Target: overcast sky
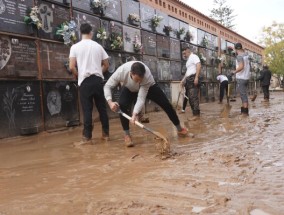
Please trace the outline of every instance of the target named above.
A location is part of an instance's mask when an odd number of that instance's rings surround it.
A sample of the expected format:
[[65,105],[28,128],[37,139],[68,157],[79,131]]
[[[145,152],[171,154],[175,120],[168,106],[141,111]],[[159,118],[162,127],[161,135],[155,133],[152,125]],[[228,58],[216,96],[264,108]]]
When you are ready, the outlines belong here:
[[[227,0],[227,5],[231,7],[234,11],[234,14],[238,16],[234,20],[235,27],[235,31],[239,34],[249,39],[254,42],[258,43],[258,37],[262,31],[262,27],[271,25],[273,21],[280,23],[284,23],[284,0]],[[205,15],[209,16],[211,8],[213,8],[213,0],[180,0],[182,1],[191,7],[197,10]]]

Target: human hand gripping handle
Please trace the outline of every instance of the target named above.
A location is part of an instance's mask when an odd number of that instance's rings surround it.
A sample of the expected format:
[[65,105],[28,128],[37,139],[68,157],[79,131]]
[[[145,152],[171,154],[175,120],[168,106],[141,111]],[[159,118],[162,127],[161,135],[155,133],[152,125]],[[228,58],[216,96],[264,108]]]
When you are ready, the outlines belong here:
[[119,104],[116,102],[111,101],[113,100],[108,100],[108,103],[111,110],[115,112],[118,112],[119,108]]

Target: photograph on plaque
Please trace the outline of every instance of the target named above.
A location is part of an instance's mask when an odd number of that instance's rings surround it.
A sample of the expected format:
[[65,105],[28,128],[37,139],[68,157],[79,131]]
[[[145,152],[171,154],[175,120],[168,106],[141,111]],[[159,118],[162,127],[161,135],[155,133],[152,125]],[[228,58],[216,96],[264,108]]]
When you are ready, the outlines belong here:
[[117,21],[122,21],[121,14],[121,1],[119,0],[107,0],[107,4],[104,10],[104,17],[110,18]]
[[180,45],[180,41],[176,39],[170,38],[170,58],[176,60],[180,60],[181,58],[181,52]]
[[73,18],[77,26],[76,35],[76,36],[78,39],[79,42],[81,40],[80,27],[82,23],[89,23],[92,27],[93,33],[94,31],[94,36],[93,40],[97,41],[96,40],[97,38],[97,34],[100,27],[100,20],[99,18],[95,16],[89,15],[85,13],[73,10]]
[[140,26],[140,9],[139,2],[138,2],[131,0],[126,0],[122,1],[122,21],[123,23],[135,26]]
[[107,81],[111,75],[115,72],[117,68],[123,64],[122,57],[121,53],[113,52],[108,52],[109,58],[108,57],[109,65],[108,71],[103,74],[104,76],[105,81]]
[[180,81],[182,78],[183,77],[181,73],[181,62],[179,61],[171,61],[170,64],[170,70],[172,74],[172,80],[175,81]]
[[157,35],[157,55],[158,57],[169,58],[170,56],[170,41],[169,37],[164,36],[160,35]]
[[171,30],[169,36],[173,38],[178,38],[177,35],[178,30],[179,32],[180,26],[179,28],[180,21],[177,19],[173,17],[169,16],[169,26],[173,27],[172,28],[172,32]]
[[49,130],[70,125],[71,124],[78,124],[79,120],[78,99],[78,88],[76,82],[68,81],[43,81],[43,101],[45,125],[45,129]]
[[160,87],[167,97],[170,102],[171,102],[172,99],[171,94],[171,84],[168,82],[158,82],[159,87]]
[[157,47],[156,34],[148,32],[149,31],[143,31],[142,29],[141,33],[142,41],[142,46],[143,54],[156,56],[157,54]]
[[107,49],[113,50],[117,50],[119,51],[123,49],[123,39],[122,28],[122,24],[117,22],[111,21],[109,23],[109,36],[107,42]]
[[140,29],[133,28],[128,26],[123,26],[123,41],[124,51],[134,53],[141,53],[142,47],[141,38],[141,34]]
[[153,76],[156,81],[158,80],[157,64],[158,59],[155,57],[151,56],[143,55],[143,63],[148,66]]
[[42,41],[40,45],[40,53],[42,69],[42,76],[44,79],[48,79],[48,78],[52,79],[63,78],[73,79],[74,78],[72,74],[66,69],[65,65],[67,62],[69,58],[69,47],[68,47],[63,44],[47,42]]
[[37,29],[33,29],[32,25],[27,25],[24,21],[24,16],[27,16],[28,11],[33,7],[33,0],[12,0],[14,1],[1,0],[0,3],[0,31],[7,32],[15,33],[34,36],[34,30],[36,30]]
[[140,12],[141,28],[143,29],[151,31],[153,30],[151,23],[151,19],[153,18],[155,13],[155,9],[154,8],[149,6],[142,3],[140,3]]
[[169,26],[169,18],[167,14],[160,11],[156,9],[156,14],[159,16],[163,17],[163,18],[160,23],[156,28],[156,32],[160,34],[166,35],[165,26]]
[[38,76],[37,51],[36,43],[34,40],[16,37],[0,35],[0,77],[34,77],[34,78]]
[[42,129],[41,104],[40,83],[39,81],[10,81],[4,80],[0,82],[0,100],[1,104],[0,113],[0,118],[1,122],[0,127],[0,138],[12,137],[24,134],[38,133],[39,130]]
[[70,8],[44,1],[39,1],[38,7],[39,9],[39,17],[42,23],[42,27],[39,31],[39,37],[47,39],[58,40],[62,38],[58,35],[56,35],[56,32],[64,22],[69,22],[70,20],[69,9]]
[[197,45],[198,44],[197,39],[197,28],[193,27],[194,26],[189,25],[189,29],[191,40],[190,38],[190,43]]
[[170,61],[161,59],[159,59],[157,64],[158,78],[159,81],[168,81],[172,80],[172,74],[170,70]]

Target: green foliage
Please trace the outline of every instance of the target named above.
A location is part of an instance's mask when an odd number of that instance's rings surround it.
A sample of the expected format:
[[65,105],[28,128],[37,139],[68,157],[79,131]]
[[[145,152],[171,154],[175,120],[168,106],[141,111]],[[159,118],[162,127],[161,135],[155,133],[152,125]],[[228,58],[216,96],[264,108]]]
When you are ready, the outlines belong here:
[[280,23],[272,22],[274,23],[270,26],[266,27],[263,28],[262,37],[260,43],[265,47],[266,47],[264,51],[265,62],[269,67],[272,72],[277,74],[280,75],[284,75],[284,23]]
[[233,24],[234,18],[235,20],[236,15],[232,14],[234,13],[234,10],[230,7],[226,5],[226,0],[214,0],[213,3],[215,7],[216,8],[211,9],[210,13],[212,13],[208,16],[217,22],[230,29],[233,30],[235,26],[235,24]]

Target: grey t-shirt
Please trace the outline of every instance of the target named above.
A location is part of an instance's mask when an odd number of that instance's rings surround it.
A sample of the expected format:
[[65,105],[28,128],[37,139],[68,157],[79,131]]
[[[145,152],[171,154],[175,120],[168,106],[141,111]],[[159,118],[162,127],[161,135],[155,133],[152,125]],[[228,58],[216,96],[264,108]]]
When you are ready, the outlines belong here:
[[[113,98],[112,97],[111,89],[115,87],[120,83],[125,87],[126,87],[132,92],[138,92],[137,102],[136,103],[133,110],[133,113],[138,113],[142,110],[143,106],[145,103],[146,98],[149,88],[155,84],[155,81],[153,77],[149,68],[143,63],[139,61],[130,61],[120,66],[113,74],[109,79],[107,82],[104,87],[104,91],[105,97],[107,101]],[[139,62],[143,64],[145,67],[146,72],[142,81],[140,84],[133,81],[131,77],[130,76],[131,67],[135,62]]]

